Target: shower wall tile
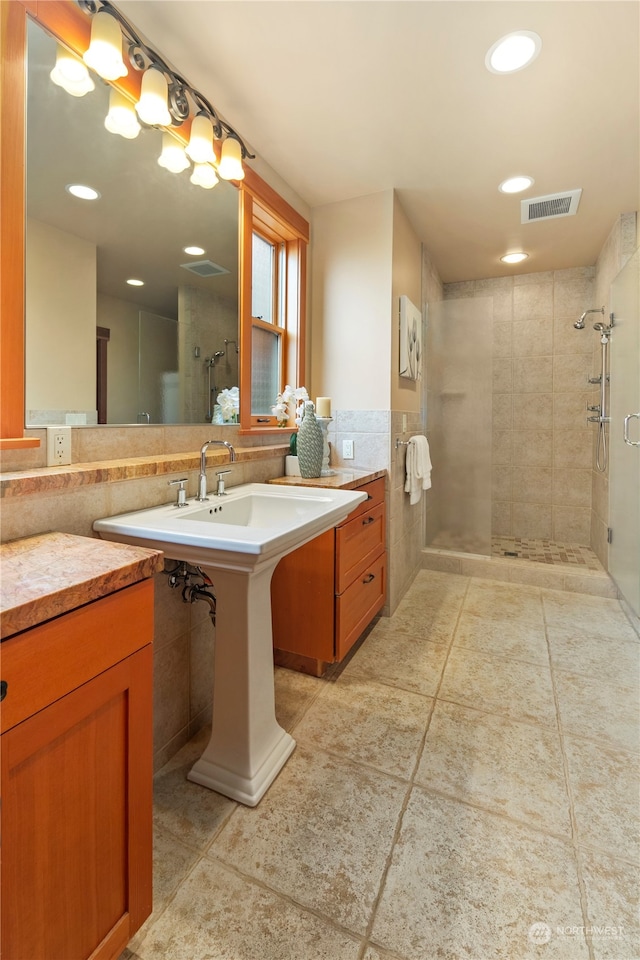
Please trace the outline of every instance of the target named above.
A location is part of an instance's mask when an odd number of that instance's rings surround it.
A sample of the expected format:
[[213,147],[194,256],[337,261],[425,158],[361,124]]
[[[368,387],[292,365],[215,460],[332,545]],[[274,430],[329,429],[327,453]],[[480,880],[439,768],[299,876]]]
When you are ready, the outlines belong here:
[[554,467],[553,474],[552,501],[554,505],[581,507],[590,502],[591,490],[591,471],[587,469],[578,469]]
[[585,390],[566,393],[553,393],[553,423],[554,429],[564,429],[574,426],[584,429],[587,424],[586,417],[591,414],[587,409],[587,404],[593,405],[598,402],[598,395],[591,390]]
[[587,386],[591,368],[591,360],[589,356],[583,355],[562,355],[553,357],[553,391],[558,392],[564,392],[582,390]]
[[513,339],[513,324],[510,322],[493,322],[493,358],[510,358],[512,355]]
[[549,282],[533,282],[529,284],[514,286],[513,297],[513,313],[514,321],[548,317],[553,316],[553,284]]
[[511,464],[512,460],[512,431],[508,430],[504,431],[500,430],[494,430],[492,438],[492,463],[496,465],[501,464]]
[[590,533],[591,510],[578,507],[553,505],[553,529],[552,536],[554,540],[580,544],[589,545]]
[[521,432],[514,429],[512,444],[512,462],[517,465],[524,466],[551,466],[553,450],[553,434],[551,430],[527,430]]
[[509,359],[495,359],[492,366],[493,388],[493,393],[502,393],[511,392],[513,388],[513,361]]
[[522,274],[514,275],[513,279],[514,287],[535,284],[553,283],[553,271],[547,271],[528,274]]
[[513,428],[521,430],[551,428],[553,412],[553,395],[549,393],[534,394],[528,393],[524,394],[513,394]]
[[520,503],[514,502],[512,513],[512,535],[518,537],[530,537],[542,539],[552,538],[552,508],[550,504],[527,503]]
[[445,285],[443,290],[445,300],[451,299],[470,298],[475,296],[475,281],[464,281],[462,282],[450,283]]
[[555,430],[553,434],[553,460],[554,466],[581,468],[591,468],[592,451],[591,446],[591,432],[587,429],[573,428],[567,429]]
[[[591,278],[581,278],[577,279],[556,281],[554,285],[554,317],[573,317],[574,321],[578,318],[585,309],[590,309],[598,305],[594,304],[586,308],[582,305],[590,300],[593,285]],[[573,330],[578,335],[580,331]],[[596,315],[590,315],[597,319]]]
[[553,347],[553,325],[550,317],[546,317],[516,321],[512,324],[513,328],[513,357],[544,356],[551,355]]
[[492,464],[492,501],[512,501],[512,467],[505,465]]
[[513,488],[512,498],[514,502],[549,503],[551,498],[553,470],[549,467],[522,467],[513,465]]
[[512,536],[512,519],[511,514],[513,505],[509,502],[494,501],[492,505],[492,532],[494,536]]
[[513,360],[513,387],[514,393],[542,393],[551,392],[553,387],[552,360],[551,355],[541,357],[519,358]]
[[[593,280],[595,273],[595,266],[585,266],[583,267],[578,267],[566,268],[554,271],[553,276],[554,281],[589,280]],[[587,291],[590,295],[591,290]]]
[[513,408],[512,393],[501,394],[496,392],[493,397],[492,407],[493,411],[492,420],[493,428],[501,430],[506,429],[511,429],[513,422]]
[[593,350],[593,340],[586,326],[584,330],[576,330],[573,325],[583,311],[577,310],[569,316],[555,316],[553,323],[553,334],[554,354],[581,354],[591,357]]
[[591,472],[590,482],[591,484],[592,508],[596,515],[603,521],[608,521],[609,513],[609,483],[608,476],[596,470]]

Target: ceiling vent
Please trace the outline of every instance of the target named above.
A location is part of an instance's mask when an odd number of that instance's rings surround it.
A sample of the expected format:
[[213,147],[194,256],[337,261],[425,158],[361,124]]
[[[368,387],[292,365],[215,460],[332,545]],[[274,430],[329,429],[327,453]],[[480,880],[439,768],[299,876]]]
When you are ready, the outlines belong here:
[[207,278],[229,273],[229,270],[209,260],[203,260],[182,264],[180,266],[203,278]]
[[582,192],[582,188],[535,198],[531,198],[521,201],[521,223],[527,223],[541,220],[576,215]]

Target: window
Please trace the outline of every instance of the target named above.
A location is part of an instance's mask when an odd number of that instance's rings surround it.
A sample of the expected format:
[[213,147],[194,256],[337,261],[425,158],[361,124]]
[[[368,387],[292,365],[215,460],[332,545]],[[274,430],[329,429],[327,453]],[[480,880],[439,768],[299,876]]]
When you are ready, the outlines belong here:
[[304,336],[306,275],[306,246],[308,239],[308,224],[274,192],[267,202],[258,192],[249,191],[243,183],[242,210],[241,348],[241,429],[250,430],[276,428],[276,422],[272,409],[277,395],[287,383],[298,386],[305,382]]

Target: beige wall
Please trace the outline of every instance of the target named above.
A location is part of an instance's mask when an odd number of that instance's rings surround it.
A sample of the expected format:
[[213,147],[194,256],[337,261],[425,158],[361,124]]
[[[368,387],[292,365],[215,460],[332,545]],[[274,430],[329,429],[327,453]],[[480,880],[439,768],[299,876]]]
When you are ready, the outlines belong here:
[[401,296],[406,295],[417,308],[421,310],[421,268],[422,252],[421,245],[397,196],[394,194],[393,223],[391,347],[391,409],[419,413],[421,405],[421,381],[412,381],[399,376],[399,302]]
[[392,276],[393,192],[386,192],[314,208],[312,219],[310,286],[311,290],[311,312],[308,332],[310,351],[310,384],[306,384],[312,396],[330,396],[336,409],[363,410],[388,410],[390,406],[391,351],[390,320]]
[[28,279],[26,286],[26,410],[35,412],[27,417],[30,422],[64,422],[64,411],[84,411],[95,420],[96,404],[96,249],[95,245],[38,221],[28,220],[26,235],[26,271]]
[[138,356],[139,334],[139,305],[132,302],[98,293],[97,302],[97,325],[110,329],[110,337],[107,350],[108,361],[107,390],[107,404],[108,420],[113,423],[135,423],[138,410],[138,393],[139,365]]

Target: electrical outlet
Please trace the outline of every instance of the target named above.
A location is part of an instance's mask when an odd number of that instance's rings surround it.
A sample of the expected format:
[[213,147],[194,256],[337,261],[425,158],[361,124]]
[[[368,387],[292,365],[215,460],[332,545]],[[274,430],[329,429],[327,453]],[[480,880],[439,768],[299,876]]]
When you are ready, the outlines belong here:
[[71,428],[67,426],[55,426],[51,427],[47,427],[47,466],[58,466],[71,464]]
[[343,442],[343,459],[354,459],[354,444],[353,440],[349,440],[345,439]]

